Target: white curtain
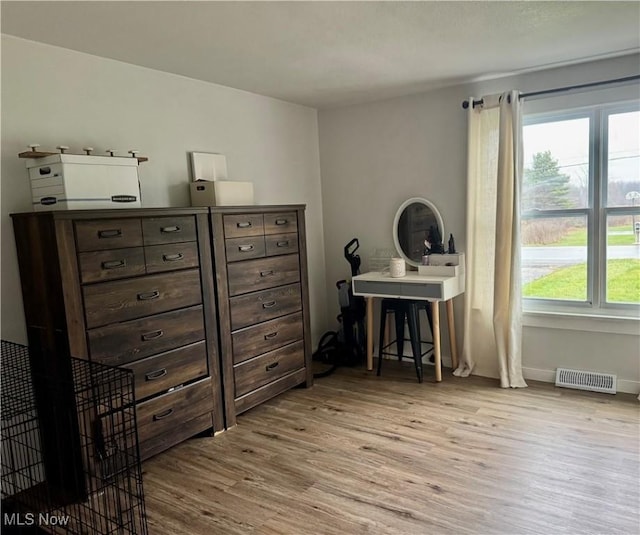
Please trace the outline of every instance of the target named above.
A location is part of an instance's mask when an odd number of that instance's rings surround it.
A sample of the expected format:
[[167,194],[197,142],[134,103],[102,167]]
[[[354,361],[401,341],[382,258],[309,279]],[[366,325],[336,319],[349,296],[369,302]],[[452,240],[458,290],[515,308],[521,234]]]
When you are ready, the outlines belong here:
[[485,368],[497,361],[501,387],[527,387],[522,375],[521,345],[522,333],[520,262],[520,196],[522,169],[522,120],[518,91],[512,91],[499,95],[484,96],[482,106],[469,106],[468,127],[466,285],[464,315],[464,332],[461,364],[453,374],[467,377],[478,362]]

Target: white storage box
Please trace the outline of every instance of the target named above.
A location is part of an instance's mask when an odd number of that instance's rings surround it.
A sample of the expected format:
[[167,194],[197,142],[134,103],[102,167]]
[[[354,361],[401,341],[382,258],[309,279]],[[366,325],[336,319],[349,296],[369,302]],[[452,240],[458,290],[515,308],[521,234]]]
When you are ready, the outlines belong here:
[[465,269],[465,258],[464,253],[457,253],[453,254],[435,254],[429,255],[429,265],[418,265],[418,272],[420,275],[441,276],[459,276],[464,277]]
[[205,181],[190,182],[191,206],[244,206],[253,204],[253,182],[229,181],[218,181],[213,182]]
[[42,158],[26,160],[31,185],[33,206],[35,211],[50,210],[123,208],[141,207],[140,190],[138,175],[138,159],[131,157],[107,157],[99,156],[58,154]]

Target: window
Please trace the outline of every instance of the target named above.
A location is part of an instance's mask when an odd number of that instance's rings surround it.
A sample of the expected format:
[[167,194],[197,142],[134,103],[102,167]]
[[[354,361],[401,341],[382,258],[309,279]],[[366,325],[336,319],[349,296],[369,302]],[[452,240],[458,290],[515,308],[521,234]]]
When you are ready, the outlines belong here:
[[521,235],[522,239],[522,284],[525,309],[581,309],[586,313],[638,315],[640,301],[640,104],[632,103],[525,117],[523,130],[524,162],[523,166]]

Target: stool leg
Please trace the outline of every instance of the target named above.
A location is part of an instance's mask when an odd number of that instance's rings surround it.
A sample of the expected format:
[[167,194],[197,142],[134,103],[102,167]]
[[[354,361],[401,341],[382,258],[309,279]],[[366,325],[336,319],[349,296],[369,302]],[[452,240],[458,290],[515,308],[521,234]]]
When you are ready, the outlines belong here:
[[381,313],[379,333],[379,353],[377,367],[377,376],[380,376],[381,372],[381,366],[383,355],[384,340],[385,336],[385,331],[387,315],[387,306],[383,303],[381,307]]
[[[433,321],[431,307],[431,303],[426,301],[420,306],[425,310],[426,313],[432,338],[431,338],[433,342]],[[429,357],[429,362],[434,362],[434,357],[433,352]]]
[[401,308],[394,311],[396,332],[396,340],[397,352],[399,360],[402,361],[404,348],[404,340],[405,318],[405,311]]
[[421,345],[420,330],[417,306],[413,303],[408,306],[408,320],[413,356],[419,383],[422,383],[423,377],[423,373],[421,355]]

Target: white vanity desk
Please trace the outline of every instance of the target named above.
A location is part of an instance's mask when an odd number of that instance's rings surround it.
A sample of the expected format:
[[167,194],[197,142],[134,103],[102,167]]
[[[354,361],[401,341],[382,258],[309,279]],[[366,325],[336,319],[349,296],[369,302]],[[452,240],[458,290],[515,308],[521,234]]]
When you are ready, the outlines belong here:
[[404,277],[392,278],[388,273],[370,272],[355,276],[352,280],[352,290],[354,295],[366,297],[367,309],[367,370],[373,370],[373,307],[375,298],[392,298],[430,301],[432,309],[435,374],[437,383],[442,380],[439,308],[439,301],[445,301],[446,307],[453,369],[457,368],[458,359],[455,335],[455,328],[452,299],[464,292],[464,269],[454,275],[445,276],[429,275],[422,275],[417,272],[408,271]]

